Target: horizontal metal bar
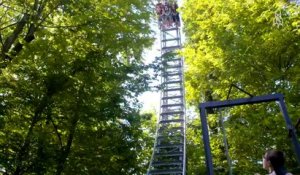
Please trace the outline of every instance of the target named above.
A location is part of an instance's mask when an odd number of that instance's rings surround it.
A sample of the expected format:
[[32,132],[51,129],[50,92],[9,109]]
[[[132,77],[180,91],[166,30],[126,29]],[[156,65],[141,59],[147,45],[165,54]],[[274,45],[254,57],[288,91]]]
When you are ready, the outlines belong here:
[[182,80],[177,80],[179,81],[166,81],[161,84],[171,84],[182,83]]
[[181,68],[183,66],[179,64],[180,65],[166,65],[165,64],[164,69],[168,69]]
[[179,156],[183,156],[183,152],[173,152],[171,153],[156,153],[153,155],[161,157],[163,156],[164,157],[170,157]]
[[184,104],[182,103],[179,103],[175,104],[165,104],[161,105],[161,108],[176,107],[183,107]]
[[156,148],[176,148],[185,146],[181,143],[176,143],[172,144],[166,144],[156,145]]
[[169,96],[163,97],[160,99],[164,100],[175,99],[181,99],[184,97],[181,95],[177,96]]
[[163,89],[164,92],[166,92],[169,91],[167,92],[172,91],[182,91],[184,89],[182,88],[175,88],[171,89]]
[[179,174],[183,173],[183,170],[181,169],[166,169],[166,170],[164,169],[162,170],[151,170],[149,171],[149,175],[153,175],[155,174],[159,175],[166,174],[170,175],[171,174]]
[[169,31],[175,31],[180,29],[177,27],[172,27],[170,28],[163,29],[160,31],[164,32]]
[[179,38],[173,38],[169,39],[164,39],[160,41],[162,42],[175,41],[177,41],[181,39]]
[[174,119],[170,120],[162,120],[159,122],[160,124],[171,123],[177,123],[175,122],[179,123],[184,122],[184,119]]
[[165,50],[170,50],[177,49],[181,48],[181,45],[177,45],[173,46],[164,46],[160,49]]
[[160,114],[161,116],[170,115],[182,114],[183,116],[184,112],[185,111],[179,110],[181,111],[173,111],[163,112]]
[[182,72],[180,71],[176,71],[178,72],[170,73],[166,73],[161,76],[165,77],[176,76],[178,76],[182,75]]
[[173,138],[173,142],[175,139],[179,140],[177,139],[182,139],[185,137],[182,135],[172,135],[168,136],[158,136],[157,139],[168,139]]
[[199,106],[200,109],[217,108],[228,107],[240,105],[249,104],[260,103],[274,101],[278,101],[281,99],[283,99],[283,95],[281,94],[270,94],[272,95],[258,96],[247,98],[242,98],[234,100],[217,101],[213,101],[209,102],[201,103]]
[[165,161],[167,162],[161,161],[156,161],[158,162],[153,162],[152,165],[155,166],[164,166],[177,165],[181,165],[184,163],[181,161]]
[[164,64],[170,62],[182,61],[182,59],[180,58],[173,58],[171,59],[166,59],[162,61],[163,63]]

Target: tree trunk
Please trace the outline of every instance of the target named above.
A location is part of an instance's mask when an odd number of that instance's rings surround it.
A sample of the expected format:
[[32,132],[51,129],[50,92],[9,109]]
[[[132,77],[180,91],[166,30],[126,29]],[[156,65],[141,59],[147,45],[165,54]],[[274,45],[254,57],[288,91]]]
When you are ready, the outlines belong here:
[[62,147],[61,152],[60,158],[58,159],[57,166],[56,175],[60,175],[62,172],[63,171],[66,160],[69,155],[71,148],[74,136],[76,129],[77,124],[79,120],[79,117],[77,113],[76,113],[72,121],[69,131],[69,133],[67,141],[67,145],[64,147]]
[[[76,106],[76,110],[72,119],[71,120],[71,124],[69,129],[69,133],[66,146],[61,148],[61,154],[58,160],[57,164],[56,175],[61,175],[62,172],[64,168],[66,160],[69,155],[73,141],[76,130],[77,125],[79,120],[79,115],[78,111],[80,110],[80,101],[77,101]],[[77,94],[82,94],[83,88],[82,86]],[[79,97],[78,99],[80,99]]]
[[16,160],[16,164],[17,166],[15,172],[12,174],[17,175],[21,175],[24,168],[22,164],[23,161],[26,160],[27,154],[27,152],[30,146],[30,143],[33,132],[33,130],[35,126],[40,119],[40,117],[44,110],[48,105],[49,101],[49,97],[47,96],[45,96],[38,107],[36,108],[35,113],[33,117],[27,134],[25,138],[24,142],[19,151]]

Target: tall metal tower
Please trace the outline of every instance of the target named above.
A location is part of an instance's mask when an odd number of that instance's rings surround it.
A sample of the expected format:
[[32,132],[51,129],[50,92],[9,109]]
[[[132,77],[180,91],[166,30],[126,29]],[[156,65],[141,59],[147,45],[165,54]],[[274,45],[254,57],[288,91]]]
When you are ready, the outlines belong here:
[[181,38],[180,29],[178,23],[165,21],[163,19],[160,24],[161,57],[162,66],[161,85],[160,114],[157,126],[156,135],[153,151],[147,174],[148,175],[161,175],[165,174],[172,175],[186,175],[186,139],[185,135],[186,131],[185,106],[184,82],[183,69],[183,59],[176,54],[176,50],[181,49]]

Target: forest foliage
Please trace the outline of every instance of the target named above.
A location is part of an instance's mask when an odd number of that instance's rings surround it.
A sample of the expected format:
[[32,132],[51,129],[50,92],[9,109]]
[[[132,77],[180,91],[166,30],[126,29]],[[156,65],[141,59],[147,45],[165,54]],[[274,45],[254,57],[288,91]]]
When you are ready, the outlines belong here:
[[[101,174],[106,175],[145,174],[152,150],[156,119],[154,114],[141,114],[139,110],[140,106],[136,97],[148,88],[151,78],[145,71],[150,67],[143,64],[143,51],[153,44],[153,32],[150,27],[153,8],[149,1],[141,0],[5,0],[0,2],[0,169],[0,173],[17,175],[26,174]],[[300,8],[296,4],[281,0],[184,0],[181,10],[186,40],[182,53],[186,63],[185,83],[187,102],[194,107],[201,102],[227,99],[229,87],[233,84],[254,95],[278,93],[284,94],[288,110],[294,124],[299,117],[300,93]],[[265,173],[261,166],[261,158],[266,148],[276,148],[285,151],[287,158],[287,168],[293,169],[298,167],[285,124],[276,103],[267,103],[223,109],[208,115],[208,120],[215,171],[218,174],[228,174],[229,170],[236,174]],[[201,137],[201,124],[199,118],[189,120],[187,127],[188,174],[193,175],[206,173],[203,144]],[[234,88],[229,95],[230,99],[248,96]],[[224,135],[228,143],[229,157],[225,155]]]
[[143,51],[152,45],[153,37],[150,25],[152,8],[149,2],[142,0],[101,0],[5,0],[0,2],[0,94],[1,98],[0,107],[0,171],[4,174],[12,174],[16,175],[27,174],[101,174],[105,175],[136,174],[145,174],[153,141],[152,127],[153,119],[152,115],[146,114],[140,114],[137,96],[147,89],[151,78],[146,72],[148,66],[143,64]]
[[[217,0],[213,1],[207,0],[184,0],[184,4],[181,10],[186,38],[186,42],[182,54],[187,65],[185,77],[187,102],[193,106],[197,106],[200,102],[250,97],[234,87],[229,94],[230,85],[235,85],[255,96],[277,93],[283,93],[290,117],[295,125],[299,116],[300,90],[300,6],[295,3],[279,0]],[[266,173],[262,168],[262,156],[266,149],[273,148],[283,150],[287,156],[287,165],[288,169],[294,169],[298,166],[290,139],[282,116],[276,102],[251,105],[215,110],[213,114],[209,114],[207,119],[209,128],[213,158],[214,169],[217,174],[227,174],[231,171],[235,174],[243,174]],[[206,171],[199,119],[189,121],[188,130],[188,174],[202,174]],[[224,139],[225,134],[228,145],[229,157],[225,155],[226,149]]]

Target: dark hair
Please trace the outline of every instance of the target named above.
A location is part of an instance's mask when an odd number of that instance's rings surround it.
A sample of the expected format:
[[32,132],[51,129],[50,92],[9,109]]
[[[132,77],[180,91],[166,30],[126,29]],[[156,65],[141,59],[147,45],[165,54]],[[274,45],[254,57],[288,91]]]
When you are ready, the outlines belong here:
[[285,160],[284,153],[282,151],[276,150],[270,150],[265,153],[267,153],[266,156],[266,160],[270,161],[271,164],[276,174],[277,175],[285,175],[287,172],[284,166]]

